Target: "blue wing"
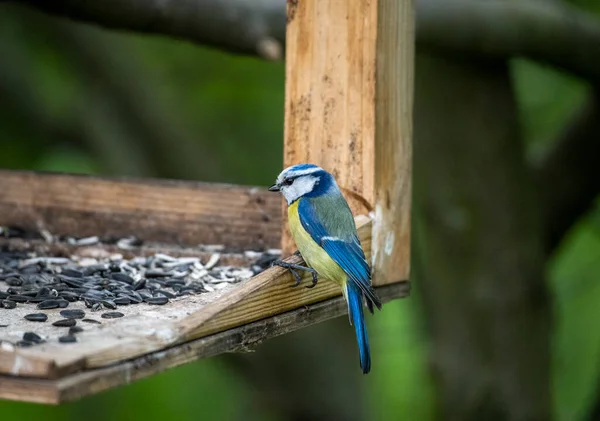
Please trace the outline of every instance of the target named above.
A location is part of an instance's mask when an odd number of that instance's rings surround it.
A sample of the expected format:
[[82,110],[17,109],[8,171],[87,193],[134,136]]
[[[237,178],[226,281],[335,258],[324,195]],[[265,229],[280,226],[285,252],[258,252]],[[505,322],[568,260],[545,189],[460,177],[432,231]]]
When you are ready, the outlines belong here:
[[329,255],[344,271],[348,276],[349,280],[355,284],[367,298],[367,303],[370,311],[373,312],[373,304],[381,310],[381,303],[371,286],[371,275],[369,266],[358,238],[351,213],[344,199],[339,195],[342,202],[332,208],[331,203],[324,205],[325,218],[320,217],[311,199],[301,198],[298,207],[299,219],[304,229],[311,235],[312,239],[324,249]]

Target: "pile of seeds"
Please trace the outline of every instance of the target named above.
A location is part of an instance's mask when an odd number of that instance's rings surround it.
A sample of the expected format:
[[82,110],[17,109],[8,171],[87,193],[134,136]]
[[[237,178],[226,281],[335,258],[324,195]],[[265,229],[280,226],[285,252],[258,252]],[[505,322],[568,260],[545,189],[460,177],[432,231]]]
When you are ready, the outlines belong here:
[[[101,318],[108,319],[124,317],[117,307],[137,304],[162,305],[177,297],[214,291],[247,279],[270,266],[271,262],[279,257],[275,252],[251,255],[257,261],[249,268],[226,266],[217,266],[220,258],[220,253],[213,253],[206,263],[202,263],[198,257],[175,257],[160,253],[147,257],[137,257],[125,260],[119,253],[103,259],[73,256],[69,258],[63,257],[41,256],[27,252],[0,251],[0,326],[2,326],[2,311],[30,305],[33,311],[24,318],[32,322],[45,322],[49,317],[42,311],[58,308],[63,319],[53,322],[54,327],[69,327],[69,334],[59,337],[59,342],[76,342],[76,334],[83,329],[76,325],[77,321],[92,323],[102,323],[96,319],[87,317],[85,311],[77,309],[67,309],[71,303],[82,301],[90,313],[102,311]],[[34,332],[26,332],[17,346],[30,346],[45,342]]]

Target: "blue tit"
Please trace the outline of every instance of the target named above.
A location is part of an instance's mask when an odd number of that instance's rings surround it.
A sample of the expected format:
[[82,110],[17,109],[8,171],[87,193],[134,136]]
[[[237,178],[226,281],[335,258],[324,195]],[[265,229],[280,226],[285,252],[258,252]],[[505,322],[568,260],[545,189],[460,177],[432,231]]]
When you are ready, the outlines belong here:
[[288,219],[290,230],[300,253],[309,267],[305,267],[280,261],[274,264],[288,268],[296,278],[296,286],[301,279],[294,269],[306,270],[313,273],[313,283],[311,287],[316,284],[317,276],[336,282],[341,288],[348,307],[350,323],[354,326],[357,338],[361,368],[365,374],[369,372],[371,367],[370,350],[363,309],[363,296],[369,310],[372,314],[374,306],[381,310],[381,302],[372,287],[371,272],[359,239],[352,213],[333,176],[322,168],[312,164],[301,164],[289,167],[280,173],[274,185],[268,190],[282,193],[288,203]]

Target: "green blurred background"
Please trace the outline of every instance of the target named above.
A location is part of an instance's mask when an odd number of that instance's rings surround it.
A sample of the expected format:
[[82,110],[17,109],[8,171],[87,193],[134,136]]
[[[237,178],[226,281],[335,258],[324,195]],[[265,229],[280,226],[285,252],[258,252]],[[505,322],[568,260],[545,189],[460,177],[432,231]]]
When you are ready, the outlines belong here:
[[[159,36],[126,34],[73,24],[3,3],[0,7],[0,167],[7,168],[190,179],[267,186],[282,167],[284,64],[222,52]],[[199,361],[78,402],[55,407],[0,401],[0,419],[89,420],[175,419],[272,420],[292,419],[278,405],[270,406],[268,398],[260,397],[251,370],[240,368],[240,362],[228,356]],[[548,285],[554,296],[555,328],[552,335],[553,412],[557,421],[586,421],[596,401],[600,350],[600,210],[597,206],[574,226],[546,266]],[[435,390],[428,368],[428,338],[421,321],[418,272],[414,274],[412,298],[386,304],[384,311],[368,318],[374,369],[366,378],[350,375],[365,398],[365,419],[383,420],[392,419],[426,421],[435,419]],[[531,157],[544,150],[582,103],[589,85],[583,81],[526,59],[509,60],[524,138]],[[286,360],[279,350],[295,346],[334,361],[338,359],[313,339],[335,330],[347,339],[347,371],[359,372],[351,331],[344,318],[267,342],[250,355],[242,357],[244,366],[255,365],[264,373],[260,352]],[[596,0],[577,1],[581,8],[600,17],[600,6]],[[271,390],[264,383],[294,382],[294,378],[268,378],[260,381],[261,390]],[[327,384],[313,386],[324,395],[334,393]],[[322,405],[317,399],[304,404]]]

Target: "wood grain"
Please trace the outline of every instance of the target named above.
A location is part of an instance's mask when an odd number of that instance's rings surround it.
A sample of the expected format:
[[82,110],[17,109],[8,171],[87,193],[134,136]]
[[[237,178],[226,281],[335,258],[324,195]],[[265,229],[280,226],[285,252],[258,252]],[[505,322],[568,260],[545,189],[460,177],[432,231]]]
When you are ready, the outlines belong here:
[[[336,284],[327,280],[320,280],[315,288],[304,288],[311,284],[311,275],[303,272],[303,284],[298,287],[292,287],[294,280],[288,271],[280,267],[274,267],[256,276],[223,299],[210,305],[202,312],[192,314],[180,324],[182,328],[181,335],[187,339],[191,339],[240,325],[252,321],[257,320],[336,296],[341,295],[341,290]],[[371,219],[365,216],[358,216],[356,220],[359,235],[367,257],[370,257],[371,229]],[[305,264],[300,257],[294,255],[284,259],[289,262]],[[387,280],[387,284],[404,280],[398,278],[394,280]]]
[[[346,304],[341,296],[273,316],[232,329],[141,356],[106,367],[86,370],[57,380],[35,379],[27,379],[9,376],[0,376],[0,399],[55,404],[71,401],[135,381],[183,364],[227,352],[245,352],[253,349],[267,339],[297,330],[341,315],[346,312]],[[377,292],[384,303],[395,298],[404,297],[409,294],[409,285],[406,281],[377,288]]]
[[[21,377],[60,378],[83,369],[87,369],[114,364],[171,346],[226,330],[341,295],[340,289],[331,282],[322,279],[315,288],[310,289],[303,287],[310,282],[306,274],[304,278],[305,284],[295,288],[290,273],[279,267],[272,267],[243,283],[218,292],[185,297],[173,301],[167,306],[155,307],[143,305],[126,307],[120,309],[127,317],[110,321],[104,321],[102,326],[93,327],[80,334],[80,342],[70,345],[59,344],[51,342],[30,348],[23,348],[8,352],[0,350],[0,373],[17,375]],[[371,221],[369,217],[359,216],[356,221],[366,254],[370,255]],[[19,308],[5,313],[16,320],[7,320],[8,324],[18,326],[28,309]],[[58,310],[48,310],[49,318],[58,318]],[[291,256],[286,261],[303,263],[299,256]],[[53,328],[49,325],[35,329]],[[28,330],[24,327],[15,329],[19,331]]]
[[[374,208],[374,284],[381,284],[386,279],[407,279],[409,275],[412,110],[414,47],[414,6],[412,0],[374,0],[357,4],[341,0],[287,2],[285,121],[284,166],[307,162],[318,164],[333,173],[346,196],[355,215],[366,214]],[[286,255],[294,249],[285,221],[281,245]]]
[[233,249],[259,249],[279,247],[281,231],[280,204],[281,198],[261,188],[174,180],[109,178],[94,177],[81,175],[48,174],[20,171],[0,170],[0,226],[16,226],[29,230],[45,229],[56,235],[99,236],[117,238],[133,235],[143,240],[182,245],[221,244]]

